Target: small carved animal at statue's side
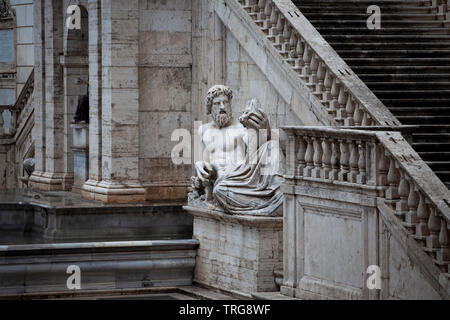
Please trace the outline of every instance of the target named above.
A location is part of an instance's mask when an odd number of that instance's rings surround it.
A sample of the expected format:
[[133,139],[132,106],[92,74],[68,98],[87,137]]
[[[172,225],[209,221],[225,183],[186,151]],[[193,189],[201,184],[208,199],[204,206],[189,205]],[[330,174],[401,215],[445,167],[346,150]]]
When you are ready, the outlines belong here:
[[211,201],[212,199],[212,193],[213,185],[211,182],[207,182],[207,181],[202,182],[199,177],[193,177],[195,176],[191,177],[192,186],[192,190],[193,190],[191,194],[192,199],[197,199],[199,198],[205,201]]

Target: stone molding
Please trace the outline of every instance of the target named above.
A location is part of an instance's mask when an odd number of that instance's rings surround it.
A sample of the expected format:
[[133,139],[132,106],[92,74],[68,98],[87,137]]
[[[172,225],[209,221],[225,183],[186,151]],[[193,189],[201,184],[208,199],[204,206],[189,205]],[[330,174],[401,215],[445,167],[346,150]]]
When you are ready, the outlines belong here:
[[81,193],[84,198],[94,200],[106,202],[111,203],[129,203],[144,202],[146,199],[146,190],[139,182],[122,184],[115,182],[98,181],[92,180],[88,180],[82,187]]

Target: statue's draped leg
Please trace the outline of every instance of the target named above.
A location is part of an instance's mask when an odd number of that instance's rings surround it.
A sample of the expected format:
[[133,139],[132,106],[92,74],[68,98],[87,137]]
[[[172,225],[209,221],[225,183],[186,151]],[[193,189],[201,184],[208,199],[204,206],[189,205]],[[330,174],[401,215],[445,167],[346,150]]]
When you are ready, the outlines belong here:
[[282,210],[283,196],[280,187],[283,180],[281,173],[283,170],[282,166],[283,160],[282,152],[278,149],[278,144],[273,141],[269,141],[260,147],[257,152],[249,156],[247,163],[238,166],[235,170],[216,181],[213,191],[214,198],[226,212],[233,214],[242,214],[266,216],[280,215]]

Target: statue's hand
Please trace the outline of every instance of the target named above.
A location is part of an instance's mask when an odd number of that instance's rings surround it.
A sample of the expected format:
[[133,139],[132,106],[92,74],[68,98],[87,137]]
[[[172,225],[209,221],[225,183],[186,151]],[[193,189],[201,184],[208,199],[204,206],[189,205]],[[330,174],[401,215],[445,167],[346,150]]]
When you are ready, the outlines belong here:
[[249,115],[248,120],[248,124],[251,128],[259,130],[260,129],[269,129],[269,123],[267,115],[266,115],[262,109],[258,108],[257,110],[253,110]]
[[210,163],[203,161],[199,161],[195,164],[197,175],[202,181],[209,181],[213,179],[215,175],[215,171],[213,167]]

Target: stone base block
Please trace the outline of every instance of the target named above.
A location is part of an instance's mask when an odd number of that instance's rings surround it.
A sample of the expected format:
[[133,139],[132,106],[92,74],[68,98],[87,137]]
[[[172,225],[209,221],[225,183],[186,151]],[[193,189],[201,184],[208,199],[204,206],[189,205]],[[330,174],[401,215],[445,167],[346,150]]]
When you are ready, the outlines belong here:
[[73,174],[63,173],[56,173],[42,172],[34,171],[29,180],[29,188],[44,191],[70,191],[72,187],[74,178]]
[[197,254],[194,281],[203,284],[226,291],[247,295],[256,292],[263,292],[278,291],[275,281],[274,271],[282,268],[282,261],[283,217],[263,217],[231,215],[222,212],[188,206],[183,209],[194,216],[194,237],[201,242]]
[[153,186],[145,186],[147,193],[147,198],[146,196],[147,201],[175,201],[179,200],[182,201],[186,201],[187,195],[189,191],[189,185],[183,186],[159,185],[155,185]]
[[146,190],[139,184],[131,184],[133,183],[125,184],[111,183],[103,181],[99,183],[95,181],[89,180],[83,185],[81,193],[83,198],[92,200],[101,201],[107,203],[129,203],[146,202]]

